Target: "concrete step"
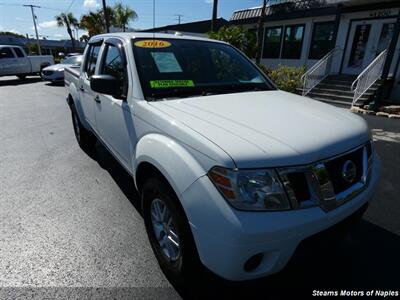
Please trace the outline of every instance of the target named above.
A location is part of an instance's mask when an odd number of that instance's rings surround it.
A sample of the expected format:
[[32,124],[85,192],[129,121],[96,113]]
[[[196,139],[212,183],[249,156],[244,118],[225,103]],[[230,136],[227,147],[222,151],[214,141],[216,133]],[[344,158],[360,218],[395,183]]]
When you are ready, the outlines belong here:
[[[314,88],[311,92],[319,93],[323,93],[339,95],[353,97],[354,93],[353,91],[347,90],[338,89],[333,87],[329,87],[318,85],[318,86]],[[374,95],[374,91],[373,90],[369,90],[364,94],[366,97],[370,97]]]
[[[350,108],[352,103],[350,102],[337,100],[329,99],[314,97],[311,99],[315,100],[330,104],[341,107],[346,108]],[[357,106],[361,104],[357,103]]]
[[330,75],[326,78],[329,79],[330,79],[337,80],[335,79],[341,80],[352,81],[352,82],[358,77],[355,75],[351,75],[337,74],[335,75]]
[[351,85],[338,84],[334,84],[330,83],[321,82],[316,88],[332,89],[344,91],[351,91]]
[[[353,95],[340,95],[334,92],[326,92],[324,91],[318,92],[313,89],[308,95],[313,98],[315,97],[319,98],[336,100],[341,101],[350,102],[350,104],[353,100]],[[365,96],[365,95],[360,98],[360,101],[367,101],[369,100],[369,96]]]
[[325,79],[321,82],[327,84],[331,84],[342,85],[351,87],[351,86],[353,82],[354,81],[349,81],[337,79]]

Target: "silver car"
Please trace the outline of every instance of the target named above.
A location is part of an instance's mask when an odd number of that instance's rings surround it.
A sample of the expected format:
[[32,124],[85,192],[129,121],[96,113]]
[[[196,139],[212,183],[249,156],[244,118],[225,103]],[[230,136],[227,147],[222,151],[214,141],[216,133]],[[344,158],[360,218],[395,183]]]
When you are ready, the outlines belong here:
[[54,83],[59,82],[63,82],[64,80],[64,70],[66,67],[75,66],[80,66],[82,61],[83,56],[81,55],[76,55],[78,56],[73,56],[65,59],[58,64],[52,65],[47,67],[42,70],[41,75],[43,80],[50,81]]

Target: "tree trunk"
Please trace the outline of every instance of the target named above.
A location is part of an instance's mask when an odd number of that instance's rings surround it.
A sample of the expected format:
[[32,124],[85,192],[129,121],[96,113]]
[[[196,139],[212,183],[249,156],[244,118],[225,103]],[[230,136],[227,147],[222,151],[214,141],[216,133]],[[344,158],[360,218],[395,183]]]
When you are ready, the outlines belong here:
[[72,32],[70,28],[67,28],[68,33],[70,37],[72,45],[72,51],[75,52],[75,41],[73,37]]
[[103,9],[105,21],[105,28],[107,33],[109,33],[110,26],[109,23],[109,18],[107,10],[106,1],[104,0],[102,0]]
[[262,9],[257,25],[257,44],[256,63],[259,64],[260,64],[262,53],[263,33],[265,17],[265,15],[267,0],[263,0],[263,4]]
[[211,32],[214,32],[216,29],[216,23],[218,12],[218,0],[214,0],[213,3],[212,19],[211,24]]

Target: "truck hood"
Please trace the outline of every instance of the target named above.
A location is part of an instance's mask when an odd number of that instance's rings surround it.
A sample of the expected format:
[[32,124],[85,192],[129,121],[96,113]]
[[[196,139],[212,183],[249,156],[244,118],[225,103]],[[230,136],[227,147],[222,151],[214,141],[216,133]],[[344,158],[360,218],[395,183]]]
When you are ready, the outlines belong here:
[[181,122],[223,149],[233,160],[238,168],[271,167],[295,165],[312,163],[344,152],[366,142],[369,138],[369,131],[366,123],[362,118],[343,109],[334,107],[326,104],[293,94],[281,91],[268,91],[266,92],[253,92],[219,95],[153,102],[152,105],[169,115],[178,122]]

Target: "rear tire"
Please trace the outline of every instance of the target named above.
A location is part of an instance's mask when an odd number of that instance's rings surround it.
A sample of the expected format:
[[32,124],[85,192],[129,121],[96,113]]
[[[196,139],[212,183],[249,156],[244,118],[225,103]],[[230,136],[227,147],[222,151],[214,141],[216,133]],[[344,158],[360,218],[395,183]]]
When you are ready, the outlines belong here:
[[71,108],[71,114],[73,126],[74,131],[76,139],[79,145],[85,152],[89,151],[93,149],[96,142],[96,138],[93,133],[85,128],[82,124],[79,118],[79,116],[74,105],[72,105]]
[[[166,181],[162,178],[152,177],[145,182],[142,192],[143,213],[146,229],[151,246],[162,270],[166,276],[175,286],[186,289],[193,286],[196,281],[195,277],[201,270],[201,265],[195,244],[189,224],[185,214],[175,193]],[[157,205],[161,208],[164,204],[165,209],[163,214],[164,224],[157,221],[156,211]],[[168,255],[168,248],[174,248],[173,255]],[[165,246],[168,242],[170,244]]]

